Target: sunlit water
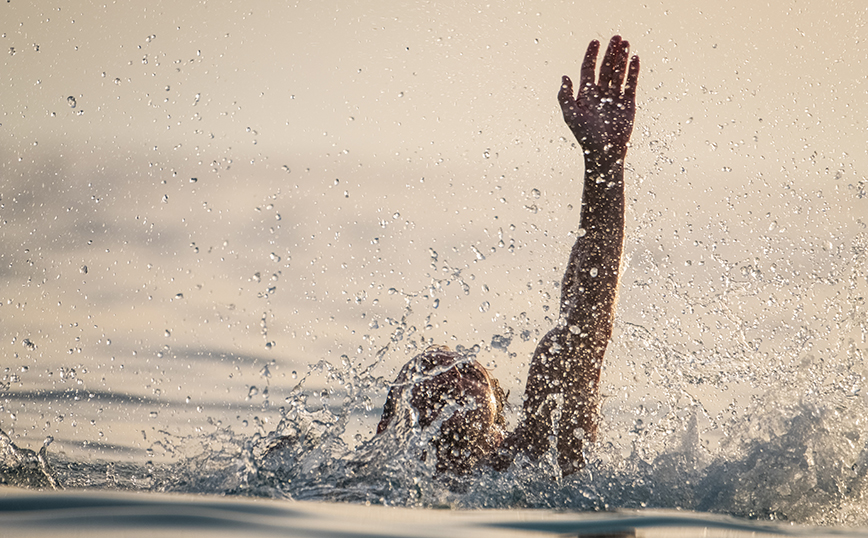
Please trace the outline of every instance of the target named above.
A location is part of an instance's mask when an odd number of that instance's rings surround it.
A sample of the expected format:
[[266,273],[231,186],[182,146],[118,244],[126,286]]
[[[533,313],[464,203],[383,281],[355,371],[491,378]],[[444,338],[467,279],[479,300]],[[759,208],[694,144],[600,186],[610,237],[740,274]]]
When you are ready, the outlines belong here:
[[[587,450],[588,466],[575,476],[560,477],[553,453],[537,462],[519,461],[503,474],[484,469],[466,478],[436,475],[432,458],[421,459],[434,430],[408,429],[369,439],[350,424],[375,421],[380,411],[370,403],[386,390],[390,378],[377,375],[379,362],[391,349],[388,345],[363,368],[348,360],[320,361],[299,376],[297,387],[279,403],[263,403],[262,410],[276,412],[280,422],[251,434],[233,431],[231,427],[216,426],[209,432],[165,436],[152,448],[177,455],[172,463],[68,458],[52,452],[50,444],[41,454],[15,447],[11,438],[2,437],[2,483],[29,487],[216,494],[431,508],[539,508],[584,511],[627,509],[673,508],[767,520],[828,525],[868,525],[868,510],[863,500],[868,493],[868,439],[864,431],[868,410],[861,388],[863,371],[859,342],[853,339],[867,324],[863,297],[843,294],[829,304],[831,311],[840,311],[839,333],[830,338],[835,354],[819,364],[780,360],[766,366],[748,349],[724,359],[712,356],[711,350],[682,353],[639,326],[621,320],[613,354],[646,349],[653,359],[644,365],[646,375],[656,377],[661,396],[629,407],[610,393],[605,406],[602,441]],[[726,383],[720,377],[758,389],[743,408],[730,406],[714,416],[689,393],[707,382]],[[866,253],[863,234],[836,259],[840,283],[852,290],[864,286]],[[754,293],[766,294],[777,284],[747,275]],[[328,394],[306,388],[306,379],[324,377]],[[404,338],[407,322],[392,333],[392,346]],[[281,439],[282,448],[268,452]],[[494,344],[509,347],[501,337]]]
[[[420,458],[435,431],[414,429],[372,437],[388,387],[401,364],[431,343],[448,343],[487,364],[511,392],[508,419],[515,425],[527,357],[548,327],[576,210],[557,197],[530,191],[520,214],[528,220],[471,242],[457,240],[466,224],[442,223],[423,212],[402,216],[367,207],[363,199],[384,196],[372,185],[360,191],[361,203],[339,193],[320,209],[301,213],[305,203],[332,196],[337,185],[292,186],[293,196],[278,195],[288,172],[272,170],[255,184],[248,204],[240,187],[179,178],[140,193],[155,204],[130,215],[123,204],[87,214],[87,226],[63,207],[77,205],[28,179],[21,188],[27,202],[5,201],[13,212],[4,238],[21,246],[9,256],[8,281],[23,283],[2,308],[15,331],[5,342],[10,360],[2,376],[2,483],[30,488],[221,495],[425,508],[566,510],[582,513],[630,509],[676,509],[755,520],[841,527],[868,526],[868,452],[865,350],[868,321],[868,236],[843,215],[825,222],[837,235],[808,229],[792,236],[774,235],[776,226],[793,226],[801,218],[783,215],[760,236],[718,234],[691,242],[691,251],[665,250],[654,234],[678,225],[634,202],[628,214],[627,264],[615,332],[604,370],[603,424],[598,444],[587,447],[587,468],[574,476],[560,477],[553,453],[536,462],[519,461],[504,473],[482,470],[465,478],[436,475],[432,458]],[[390,241],[419,236],[432,247],[414,249],[400,280],[374,267],[402,254],[384,250]],[[77,249],[60,249],[51,242],[55,224],[39,217],[43,206],[69,222]],[[138,246],[126,242],[132,230],[115,235],[93,232],[138,223],[149,217],[157,223]],[[285,216],[308,240],[278,245]],[[863,202],[859,190],[842,189],[830,205]],[[341,208],[355,209],[357,222],[334,224],[329,215]],[[317,245],[323,231],[347,252],[332,254],[332,244]],[[461,245],[447,250],[432,239],[439,232]],[[228,219],[231,241],[208,225]],[[145,286],[131,292],[127,282],[145,282]],[[645,179],[631,173],[634,189]],[[176,219],[192,208],[203,213]],[[807,199],[798,189],[791,199]]]

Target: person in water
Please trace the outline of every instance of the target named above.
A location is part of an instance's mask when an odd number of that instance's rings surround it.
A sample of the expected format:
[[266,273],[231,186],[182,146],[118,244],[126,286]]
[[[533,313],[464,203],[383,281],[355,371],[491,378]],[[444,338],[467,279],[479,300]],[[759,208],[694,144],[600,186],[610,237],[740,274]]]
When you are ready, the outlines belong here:
[[480,363],[442,346],[432,346],[406,364],[391,386],[377,430],[377,436],[402,423],[427,428],[439,422],[439,430],[432,441],[438,472],[467,473],[484,464],[504,471],[519,453],[538,460],[554,443],[562,475],[572,474],[584,466],[583,444],[595,440],[599,423],[601,366],[611,336],[620,277],[625,223],[624,162],[634,120],[639,61],[636,55],[628,62],[629,44],[616,35],[610,41],[596,79],[596,65],[600,43],[595,40],[589,44],[581,68],[579,89],[575,95],[571,79],[564,75],[558,96],[565,121],[583,149],[585,171],[577,242],[572,249],[561,287],[560,318],[556,326],[541,339],[533,355],[526,385],[522,421],[514,431],[508,433],[503,412],[505,396],[498,383]]

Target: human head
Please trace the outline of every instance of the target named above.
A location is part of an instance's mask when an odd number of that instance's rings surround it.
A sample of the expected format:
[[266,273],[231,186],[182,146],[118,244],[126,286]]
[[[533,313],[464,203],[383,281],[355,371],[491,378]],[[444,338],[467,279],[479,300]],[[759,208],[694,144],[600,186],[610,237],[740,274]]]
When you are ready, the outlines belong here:
[[[503,412],[505,397],[498,383],[481,364],[444,346],[431,346],[404,366],[390,389],[377,430],[378,435],[408,417],[407,403],[416,410],[419,427],[426,428],[439,419],[445,408],[457,409],[441,421],[440,430],[432,441],[437,453],[437,470],[443,472],[466,473],[493,453],[503,440],[505,423]],[[399,417],[402,408],[407,414]]]

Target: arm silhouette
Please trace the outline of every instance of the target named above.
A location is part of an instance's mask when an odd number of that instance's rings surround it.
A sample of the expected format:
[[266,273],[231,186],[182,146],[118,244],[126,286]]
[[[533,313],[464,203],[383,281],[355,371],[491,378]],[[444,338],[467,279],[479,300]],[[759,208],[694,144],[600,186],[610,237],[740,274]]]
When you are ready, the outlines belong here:
[[561,287],[560,318],[556,327],[544,336],[534,352],[527,381],[524,405],[524,422],[505,444],[508,451],[523,451],[536,458],[550,448],[550,439],[555,438],[559,464],[564,475],[575,472],[583,466],[582,443],[595,441],[599,421],[601,368],[604,354],[612,332],[623,248],[625,200],[623,174],[624,161],[635,115],[635,93],[639,70],[639,59],[635,56],[628,62],[629,44],[617,35],[611,39],[595,82],[595,71],[600,42],[591,41],[582,65],[578,92],[574,94],[572,80],[564,75],[558,97],[565,121],[583,149],[585,169],[578,237],[572,249]]

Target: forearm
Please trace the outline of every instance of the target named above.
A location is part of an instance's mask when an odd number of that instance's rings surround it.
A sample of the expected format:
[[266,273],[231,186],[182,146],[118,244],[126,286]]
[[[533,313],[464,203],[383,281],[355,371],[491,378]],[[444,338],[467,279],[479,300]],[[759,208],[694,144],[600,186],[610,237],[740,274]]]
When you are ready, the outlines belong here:
[[535,351],[529,371],[524,408],[525,413],[524,442],[532,454],[539,455],[548,448],[548,436],[536,433],[550,431],[553,411],[557,403],[562,403],[558,429],[558,454],[563,472],[568,473],[582,467],[582,440],[593,440],[596,435],[600,403],[599,384],[603,357],[612,331],[624,237],[624,199],[623,160],[619,159],[606,169],[594,166],[593,154],[587,154],[578,238],[572,249],[562,284],[559,324],[543,338]]

